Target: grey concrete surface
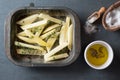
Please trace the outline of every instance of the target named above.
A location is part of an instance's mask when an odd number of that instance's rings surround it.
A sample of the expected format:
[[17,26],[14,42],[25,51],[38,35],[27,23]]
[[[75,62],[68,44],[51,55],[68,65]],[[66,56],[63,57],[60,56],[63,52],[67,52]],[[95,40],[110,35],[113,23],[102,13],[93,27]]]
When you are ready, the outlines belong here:
[[[113,32],[105,31],[101,24],[98,24],[99,29],[100,27],[100,32],[95,33],[97,34],[90,35],[86,35],[83,29],[83,25],[86,19],[90,14],[96,10],[97,10],[102,6],[108,7],[109,6],[113,3],[119,0],[0,0],[0,80],[119,80],[120,76],[119,77],[120,73],[120,31]],[[28,6],[31,2],[35,3],[35,6],[64,6],[73,9],[79,16],[81,23],[81,35],[79,36],[82,36],[82,49],[79,57],[74,63],[70,65],[65,67],[55,68],[45,68],[41,67],[33,68],[20,67],[15,65],[8,60],[5,54],[4,41],[4,23],[7,16],[9,12],[10,12],[16,8],[24,6]],[[86,45],[95,40],[103,40],[107,42],[113,47],[114,51],[114,59],[112,63],[107,69],[98,71],[91,68],[86,64],[83,55]],[[100,23],[102,22],[97,22]],[[100,19],[99,21],[101,21]]]

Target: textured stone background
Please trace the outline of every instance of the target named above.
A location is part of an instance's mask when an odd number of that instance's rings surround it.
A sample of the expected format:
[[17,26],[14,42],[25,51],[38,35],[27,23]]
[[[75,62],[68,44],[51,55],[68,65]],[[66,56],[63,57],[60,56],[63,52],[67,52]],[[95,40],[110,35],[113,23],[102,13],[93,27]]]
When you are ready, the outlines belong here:
[[[113,3],[119,0],[0,0],[0,80],[119,80],[120,70],[120,31],[115,32],[111,32],[105,31],[101,24],[99,23],[102,23],[98,21],[99,24],[97,24],[100,29],[100,32],[98,32],[95,34],[89,36],[85,34],[83,29],[83,25],[86,19],[90,14],[96,10],[97,10],[102,6],[108,7],[109,6]],[[69,66],[64,67],[60,68],[40,68],[42,67],[34,68],[30,68],[20,67],[13,64],[8,60],[5,54],[4,43],[4,23],[7,16],[9,12],[10,12],[16,8],[23,6],[28,6],[31,2],[35,3],[35,6],[64,6],[72,9],[79,15],[81,23],[81,35],[80,35],[82,38],[82,48],[80,56],[74,63]],[[85,47],[92,41],[94,41],[95,40],[103,40],[107,42],[113,47],[114,51],[114,59],[112,63],[107,69],[98,71],[91,68],[85,63],[83,55]]]

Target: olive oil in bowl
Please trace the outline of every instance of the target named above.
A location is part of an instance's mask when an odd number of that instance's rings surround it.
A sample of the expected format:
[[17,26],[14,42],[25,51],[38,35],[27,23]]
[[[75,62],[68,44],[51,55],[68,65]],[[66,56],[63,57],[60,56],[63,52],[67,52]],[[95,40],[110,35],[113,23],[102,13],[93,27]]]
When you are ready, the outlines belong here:
[[95,69],[98,69],[99,70],[107,68],[111,63],[113,59],[113,51],[111,47],[107,42],[103,41],[99,41],[101,40],[97,41],[94,41],[87,46],[84,53],[84,57],[87,64],[91,67]]
[[99,66],[103,64],[107,61],[108,57],[108,52],[105,46],[98,44],[94,44],[96,45],[92,45],[87,51],[87,58],[90,63],[95,66]]

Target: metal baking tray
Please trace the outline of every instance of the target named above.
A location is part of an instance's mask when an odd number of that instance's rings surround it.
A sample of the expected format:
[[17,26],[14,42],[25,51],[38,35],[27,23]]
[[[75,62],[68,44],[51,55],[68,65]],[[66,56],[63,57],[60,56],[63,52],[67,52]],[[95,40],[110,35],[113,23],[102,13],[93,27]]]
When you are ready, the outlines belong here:
[[[80,29],[80,22],[77,15],[76,16],[75,12],[68,8],[62,7],[21,7],[23,8],[19,8],[11,12],[8,16],[5,23],[5,44],[6,54],[9,60],[15,64],[21,66],[32,67],[45,66],[49,67],[50,66],[65,66],[70,64],[76,60],[80,53],[81,47]],[[16,39],[16,34],[18,30],[16,26],[16,21],[17,21],[26,16],[29,15],[36,13],[41,13],[39,12],[44,12],[49,13],[49,15],[60,17],[58,16],[65,16],[63,17],[61,18],[65,18],[68,14],[71,18],[72,22],[74,26],[73,37],[73,48],[71,52],[69,52],[69,57],[65,59],[56,61],[52,61],[51,63],[46,63],[38,56],[34,57],[36,56],[28,56],[18,55],[16,51],[16,45],[15,47],[14,42]]]

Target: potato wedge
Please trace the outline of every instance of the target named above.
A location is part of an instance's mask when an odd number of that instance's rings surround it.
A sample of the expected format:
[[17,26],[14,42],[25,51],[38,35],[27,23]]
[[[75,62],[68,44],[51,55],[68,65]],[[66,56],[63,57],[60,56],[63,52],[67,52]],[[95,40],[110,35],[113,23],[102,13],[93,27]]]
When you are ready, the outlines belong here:
[[21,25],[25,25],[33,23],[37,18],[38,18],[39,14],[36,14],[29,16],[17,22],[17,24]]
[[47,20],[43,20],[41,21],[40,21],[30,24],[22,26],[21,27],[23,30],[33,28],[40,26],[45,26],[47,24]]
[[66,19],[66,26],[69,27],[70,25],[70,20],[71,20],[69,16],[67,16]]
[[34,43],[32,44],[36,43],[40,45],[41,46],[48,46],[48,44],[40,38],[38,37],[29,38],[20,36],[17,36],[18,38],[28,43]]
[[61,20],[50,16],[46,14],[41,13],[39,16],[39,18],[46,19],[53,22],[60,24],[62,24],[64,21]]
[[64,42],[67,42],[66,31],[66,25],[64,24],[61,29],[60,34],[59,43],[60,45]]
[[50,56],[52,57],[45,58],[45,62],[56,60],[66,58],[69,56],[67,53],[61,53],[61,54]]
[[56,29],[54,29],[40,36],[41,39],[44,39],[56,32]]
[[50,51],[54,44],[57,39],[57,38],[59,34],[59,32],[58,32],[54,34],[47,40],[47,43],[50,45],[46,47],[48,52]]
[[40,26],[39,29],[35,34],[35,36],[39,37],[41,34],[46,25],[42,26]]
[[71,52],[73,41],[73,26],[72,23],[68,29],[68,48]]
[[17,54],[26,55],[40,55],[38,56],[42,55],[46,54],[44,53],[43,52],[39,50],[29,49],[17,49]]
[[28,43],[35,43],[32,39],[25,37],[21,36],[17,36],[19,39],[24,41]]
[[18,32],[17,36],[21,36],[25,37],[26,35],[27,34],[23,31],[19,33]]
[[39,37],[34,36],[36,37],[32,38],[34,39],[32,40],[41,46],[48,46],[48,44]]
[[33,34],[28,30],[25,30],[26,35],[28,35],[31,39],[31,36],[33,41],[41,46],[48,46],[48,44],[39,37]]
[[36,46],[24,43],[16,41],[15,40],[15,45],[21,47],[23,47],[35,49],[39,50],[45,53],[47,52],[44,50],[45,49],[39,46]]
[[66,21],[63,25],[60,32],[59,44],[62,44],[64,42],[68,42],[68,30],[70,22],[70,17],[66,17]]
[[27,36],[31,38],[34,37],[34,34],[30,31],[26,29],[25,31],[24,29],[24,31],[26,35]]
[[67,38],[68,40],[68,36],[67,32],[68,34],[68,29],[70,25],[70,17],[68,15],[66,18],[66,28],[65,26],[66,30],[65,28],[66,32],[66,41],[68,41]]
[[48,27],[48,28],[44,30],[43,34],[44,34],[56,28],[62,26],[58,24],[54,24],[54,25]]
[[24,36],[30,37],[30,38],[34,36],[34,35],[31,31],[26,29],[26,30],[23,31],[17,34],[17,36],[19,36],[26,37]]
[[46,54],[44,55],[44,59],[46,59],[54,55],[58,52],[64,48],[68,46],[68,43],[64,43],[61,45],[59,45]]

